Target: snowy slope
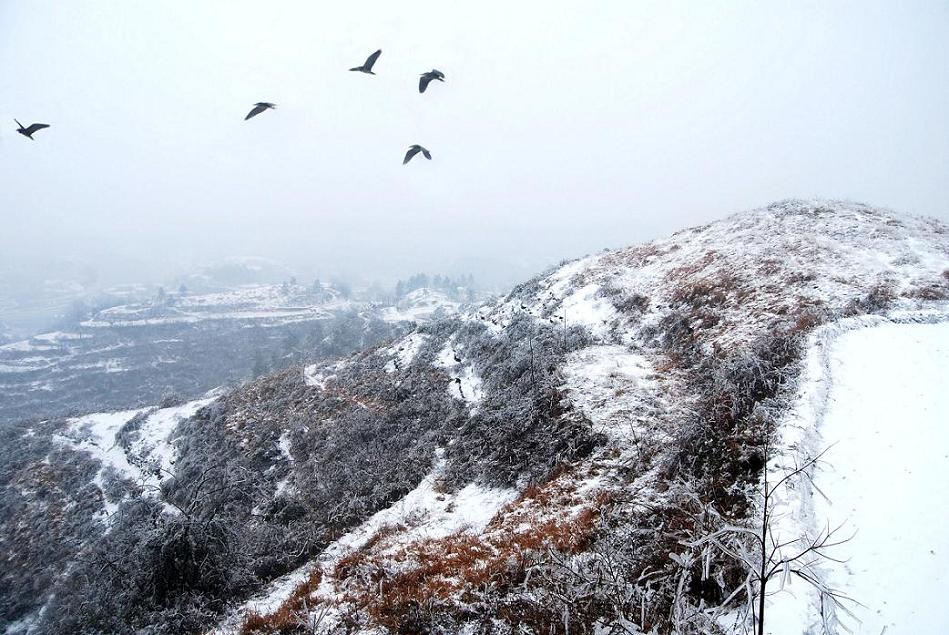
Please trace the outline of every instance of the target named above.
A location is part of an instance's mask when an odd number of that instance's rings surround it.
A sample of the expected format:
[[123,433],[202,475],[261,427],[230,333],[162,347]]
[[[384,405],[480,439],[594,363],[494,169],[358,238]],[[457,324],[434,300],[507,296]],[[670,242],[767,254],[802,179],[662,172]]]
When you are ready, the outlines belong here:
[[[799,487],[788,504],[795,519],[786,522],[785,536],[795,531],[812,535],[827,527],[842,526],[841,537],[851,539],[829,554],[843,562],[825,561],[821,566],[824,583],[853,600],[844,604],[848,611],[837,611],[832,632],[879,633],[949,633],[949,615],[943,600],[949,564],[949,461],[949,431],[949,323],[863,323],[852,330],[831,329],[830,337],[814,338],[811,372],[802,380],[800,406],[788,416],[788,424],[796,426],[786,434],[811,452],[828,449],[814,475],[814,490]],[[773,597],[768,630],[776,635],[799,635],[817,627],[818,599],[801,583]]]
[[[176,454],[173,433],[180,422],[194,415],[198,410],[214,401],[218,396],[213,392],[204,397],[178,406],[156,409],[148,408],[126,411],[90,414],[70,421],[68,426],[59,439],[60,444],[88,453],[100,462],[100,467],[93,481],[102,492],[105,517],[109,517],[118,509],[120,501],[110,501],[106,493],[104,478],[109,471],[121,478],[130,480],[142,489],[144,496],[157,496],[160,482],[171,475]],[[118,433],[138,415],[146,415],[124,444],[119,442]]]
[[[902,443],[935,436],[934,377],[943,377],[944,347],[927,357],[923,352],[946,338],[943,330],[872,336],[876,328],[840,336],[840,350],[829,345],[849,328],[945,317],[949,295],[949,229],[938,223],[852,203],[786,201],[653,242],[572,261],[526,282],[498,301],[439,321],[426,293],[415,294],[393,314],[420,322],[412,333],[341,359],[287,369],[241,386],[188,424],[229,448],[253,455],[268,476],[250,516],[230,519],[281,536],[285,530],[269,505],[301,514],[297,524],[314,532],[275,555],[297,554],[234,601],[217,632],[288,632],[307,622],[349,633],[616,633],[661,632],[701,633],[742,632],[740,609],[729,603],[744,592],[733,563],[695,557],[689,539],[722,525],[752,527],[758,510],[754,490],[762,469],[781,470],[761,457],[760,419],[780,416],[786,458],[800,458],[840,436],[833,453],[857,446],[863,454],[827,455],[835,472],[817,472],[815,483],[836,504],[822,508],[817,490],[794,489],[779,502],[782,532],[813,532],[845,509],[848,519],[883,529],[853,544],[852,564],[867,559],[895,567],[876,552],[918,520],[933,530],[943,519],[919,513],[920,498],[885,499],[895,514],[872,516],[884,484],[931,491],[944,474],[935,454],[920,467],[923,450]],[[150,479],[134,459],[171,466],[169,433],[177,414],[144,413],[139,439],[117,448],[117,432],[135,412],[74,422],[66,441],[83,447],[129,479]],[[812,598],[797,584],[772,597],[770,624],[800,634],[817,619]],[[823,577],[875,610],[883,583],[870,562],[859,569],[820,568]],[[879,619],[854,612],[877,631],[911,623],[904,611],[880,609]],[[894,426],[882,424],[907,415],[921,428],[913,435],[876,444]],[[918,576],[933,575],[918,551],[898,563]],[[899,469],[884,472],[878,456],[898,452]],[[897,387],[929,386],[912,404]],[[864,390],[891,400],[872,405]],[[218,311],[212,301],[187,311]],[[896,353],[905,354],[909,368],[896,367]],[[883,484],[854,472],[888,476]],[[848,379],[846,367],[864,371]],[[885,383],[866,388],[867,378]]]
[[507,300],[480,315],[503,328],[515,313],[525,311],[539,319],[585,325],[597,336],[608,340],[611,329],[624,344],[637,340],[646,326],[657,325],[676,308],[689,308],[692,328],[701,332],[709,350],[747,341],[775,325],[803,316],[843,310],[848,304],[861,302],[871,288],[900,305],[913,306],[918,299],[936,299],[949,295],[949,229],[935,220],[905,216],[860,204],[831,201],[789,201],[738,214],[712,224],[680,231],[671,237],[574,261],[537,280],[532,287],[512,293]]
[[[679,458],[675,444],[683,426],[705,415],[696,409],[700,395],[686,355],[726,362],[747,353],[767,335],[803,336],[820,324],[833,324],[849,316],[928,310],[940,315],[949,296],[949,230],[937,222],[852,203],[788,201],[675,234],[669,238],[576,260],[515,288],[505,299],[459,315],[461,324],[480,323],[494,340],[479,351],[465,348],[460,332],[444,337],[419,369],[419,352],[438,331],[415,331],[378,354],[381,375],[396,383],[405,381],[405,373],[439,371],[447,374],[450,398],[465,403],[468,416],[475,417],[492,387],[479,374],[511,340],[524,348],[523,319],[554,327],[565,348],[570,329],[583,329],[589,342],[567,355],[558,369],[537,368],[538,373],[555,373],[563,406],[588,420],[606,439],[604,446],[536,489],[528,488],[480,531],[461,538],[449,536],[427,542],[416,535],[438,519],[425,517],[411,530],[387,530],[379,539],[356,543],[352,567],[324,567],[321,590],[306,596],[321,609],[309,611],[310,618],[343,605],[355,615],[380,614],[380,594],[364,588],[364,579],[393,581],[414,574],[421,582],[412,588],[435,606],[452,606],[463,615],[472,599],[464,585],[478,579],[469,569],[446,581],[426,569],[432,554],[466,549],[478,554],[470,568],[492,570],[497,558],[521,558],[517,550],[546,531],[574,536],[582,545],[595,531],[597,515],[611,508],[614,497],[627,501],[631,522],[662,523],[648,516],[656,509],[678,509],[682,484],[662,482]],[[273,612],[319,564],[314,562],[258,600],[261,612]],[[324,391],[336,370],[326,366],[306,368],[306,385]],[[775,605],[774,613],[797,625],[814,618],[813,607],[803,604],[785,610]],[[660,528],[632,526],[632,536],[644,541]],[[649,591],[634,612],[645,617],[655,597]],[[799,528],[816,517],[799,509],[792,516]],[[352,535],[366,536],[379,528],[371,520]],[[576,554],[575,543],[541,543]],[[807,424],[799,421],[797,441],[802,441]],[[370,623],[358,632],[374,632]]]
[[424,322],[452,315],[458,312],[461,303],[450,299],[444,292],[428,288],[421,288],[411,292],[397,302],[395,306],[385,308],[382,314],[383,319],[394,322],[407,321]]

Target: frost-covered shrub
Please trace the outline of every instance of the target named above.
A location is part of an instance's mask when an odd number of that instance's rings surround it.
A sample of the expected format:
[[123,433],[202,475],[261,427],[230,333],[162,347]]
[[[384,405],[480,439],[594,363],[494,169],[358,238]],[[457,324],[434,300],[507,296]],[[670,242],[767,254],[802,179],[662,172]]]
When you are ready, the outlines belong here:
[[602,440],[593,434],[589,423],[576,413],[566,411],[558,387],[564,383],[559,370],[567,353],[589,344],[587,331],[578,327],[557,327],[537,322],[526,314],[516,314],[501,334],[496,336],[481,326],[468,327],[458,332],[457,341],[484,383],[485,395],[475,411],[455,434],[454,442],[448,449],[450,482],[461,484],[480,479],[499,485],[511,485],[520,479],[541,480],[559,462],[588,455]]
[[892,283],[882,282],[872,286],[864,296],[851,300],[843,310],[843,315],[850,316],[872,313],[878,313],[884,311],[890,307],[896,299],[896,294]]
[[707,357],[691,369],[689,374],[699,398],[693,418],[681,428],[677,444],[676,464],[670,468],[694,481],[701,495],[717,503],[724,513],[742,514],[747,504],[743,485],[756,480],[765,462],[763,451],[768,432],[769,404],[796,373],[795,361],[799,358],[801,346],[800,337],[781,334],[770,334],[749,346],[729,355]]

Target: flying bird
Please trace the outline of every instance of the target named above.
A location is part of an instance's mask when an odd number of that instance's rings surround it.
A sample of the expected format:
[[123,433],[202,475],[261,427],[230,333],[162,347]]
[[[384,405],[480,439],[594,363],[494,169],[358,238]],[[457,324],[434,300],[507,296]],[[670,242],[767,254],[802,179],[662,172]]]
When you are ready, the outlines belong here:
[[259,102],[255,104],[253,109],[249,112],[245,118],[245,121],[263,112],[268,109],[273,109],[277,106],[275,104],[267,102]]
[[371,54],[366,60],[362,66],[355,67],[348,70],[353,71],[357,71],[369,74],[375,74],[372,70],[375,63],[378,59],[382,52],[381,49]]
[[444,82],[445,74],[433,68],[431,71],[421,74],[419,82],[419,92],[424,93],[430,82],[434,80]]
[[32,135],[36,132],[42,129],[50,127],[50,124],[36,123],[32,123],[31,125],[24,127],[18,120],[14,119],[18,126],[17,132],[33,140]]
[[413,144],[409,149],[406,154],[403,163],[403,165],[407,164],[415,155],[421,152],[426,159],[431,160],[431,155],[429,151],[425,148],[417,144]]

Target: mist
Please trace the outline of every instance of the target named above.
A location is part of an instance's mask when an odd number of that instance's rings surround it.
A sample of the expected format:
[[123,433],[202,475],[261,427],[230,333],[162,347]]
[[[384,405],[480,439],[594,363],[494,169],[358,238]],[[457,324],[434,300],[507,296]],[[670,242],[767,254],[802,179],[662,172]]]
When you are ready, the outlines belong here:
[[[637,242],[790,196],[860,200],[906,212],[949,218],[949,6],[945,3],[612,2],[476,3],[446,5],[439,2],[284,3],[168,2],[0,3],[0,250],[0,269],[10,286],[53,270],[90,269],[98,282],[157,282],[210,262],[247,255],[276,259],[304,276],[335,275],[387,283],[417,270],[472,274],[485,285],[508,285],[564,258]],[[13,118],[52,124],[32,142],[16,133]],[[346,72],[379,47],[383,52],[372,76]],[[418,75],[435,67],[447,75],[421,96],[417,89]],[[427,146],[435,157],[402,165],[402,155],[413,142]],[[278,107],[246,122],[243,117],[255,101],[274,101]]]

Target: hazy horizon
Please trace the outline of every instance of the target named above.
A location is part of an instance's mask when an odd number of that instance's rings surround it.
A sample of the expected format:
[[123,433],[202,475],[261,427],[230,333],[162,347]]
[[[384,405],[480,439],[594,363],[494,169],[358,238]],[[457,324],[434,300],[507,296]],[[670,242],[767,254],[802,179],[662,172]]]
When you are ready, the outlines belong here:
[[[634,243],[784,198],[836,197],[949,220],[949,4],[917,3],[911,8],[863,2],[825,4],[637,2],[524,4],[489,2],[446,10],[440,2],[360,3],[358,8],[297,3],[76,2],[46,10],[33,3],[0,3],[0,169],[6,177],[0,208],[0,268],[9,271],[94,262],[110,280],[164,279],[204,263],[248,255],[276,259],[301,272],[389,280],[417,271],[468,273],[489,284],[510,283],[561,259]],[[53,124],[32,142],[16,133],[12,118]],[[401,165],[405,148],[414,142],[428,146],[435,159]],[[347,72],[378,47],[384,50],[372,76]],[[419,95],[418,74],[434,67],[448,77]],[[276,101],[277,109],[243,121],[253,102]]]

